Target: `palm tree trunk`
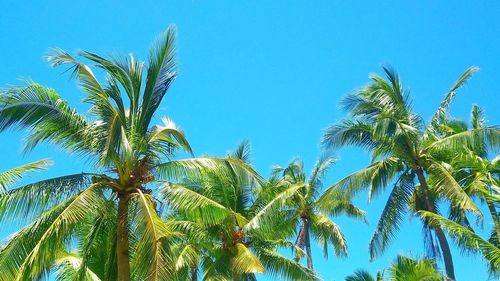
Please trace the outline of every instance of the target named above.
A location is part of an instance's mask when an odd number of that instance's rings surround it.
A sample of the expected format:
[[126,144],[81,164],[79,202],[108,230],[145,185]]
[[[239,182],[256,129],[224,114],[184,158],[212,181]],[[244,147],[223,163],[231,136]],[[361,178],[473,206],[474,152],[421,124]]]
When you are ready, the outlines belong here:
[[[302,249],[304,248],[305,236],[305,223],[304,221],[301,229],[296,240],[295,245],[298,248]],[[301,256],[297,255],[294,258],[295,263],[300,261],[300,257]]]
[[[441,249],[446,271],[447,277],[451,279],[451,280],[455,280],[454,267],[450,248],[445,235],[443,231],[440,227],[432,227],[435,232]],[[423,171],[420,167],[416,171],[417,176],[422,189],[422,191],[427,209],[431,212],[437,214],[437,210],[435,209],[433,204],[430,203],[429,190]]]
[[497,241],[497,245],[500,244],[500,223],[494,202],[493,203],[490,199],[486,199],[486,202],[494,223],[496,237]]
[[313,266],[311,249],[310,238],[310,230],[309,219],[305,219],[304,221],[305,235],[305,245],[307,257],[307,265],[310,270],[313,270]]
[[118,199],[117,229],[117,261],[118,281],[130,281],[129,249],[128,230],[128,210],[129,194],[123,193],[125,194],[119,194]]
[[192,266],[194,267],[191,267],[191,281],[197,281],[197,275],[198,275],[197,271],[197,267],[196,266]]

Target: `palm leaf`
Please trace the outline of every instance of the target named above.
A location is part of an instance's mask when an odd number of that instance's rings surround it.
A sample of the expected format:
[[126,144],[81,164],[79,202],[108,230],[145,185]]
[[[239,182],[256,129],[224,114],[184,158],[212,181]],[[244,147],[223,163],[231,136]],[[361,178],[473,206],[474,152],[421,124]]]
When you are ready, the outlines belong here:
[[4,172],[0,173],[0,192],[3,191],[17,180],[21,179],[25,173],[42,170],[46,169],[50,165],[53,163],[49,160],[39,160],[34,162],[23,165],[9,170]]
[[399,225],[403,222],[403,218],[407,211],[407,207],[409,203],[410,196],[414,190],[414,185],[412,175],[403,174],[393,188],[386,203],[381,215],[375,231],[370,241],[369,247],[370,257],[373,260],[386,249],[390,242],[394,237],[399,229]]
[[500,249],[484,239],[483,239],[473,232],[452,221],[427,211],[420,211],[419,213],[428,220],[431,225],[442,228],[447,231],[450,236],[460,245],[467,248],[472,251],[480,253],[486,261],[488,261],[493,272],[500,272]]
[[137,215],[139,219],[136,233],[141,233],[140,239],[138,240],[134,250],[135,255],[132,262],[133,274],[138,279],[150,281],[164,280],[168,280],[174,271],[170,254],[168,253],[164,243],[178,235],[171,230],[168,226],[157,214],[151,197],[142,193],[139,189],[132,197],[132,200],[137,202],[139,206]]
[[49,270],[56,258],[58,249],[63,249],[64,244],[68,239],[74,228],[83,221],[85,217],[93,214],[103,201],[102,195],[99,184],[94,184],[76,196],[65,202],[49,210],[31,224],[10,237],[7,243],[0,251],[0,272],[4,273],[11,278],[5,280],[29,280],[36,279]]
[[473,66],[467,69],[449,90],[445,97],[432,117],[429,125],[426,130],[426,134],[435,134],[439,129],[440,124],[445,120],[448,109],[456,94],[456,90],[461,87],[471,78],[472,74],[479,70],[477,67]]

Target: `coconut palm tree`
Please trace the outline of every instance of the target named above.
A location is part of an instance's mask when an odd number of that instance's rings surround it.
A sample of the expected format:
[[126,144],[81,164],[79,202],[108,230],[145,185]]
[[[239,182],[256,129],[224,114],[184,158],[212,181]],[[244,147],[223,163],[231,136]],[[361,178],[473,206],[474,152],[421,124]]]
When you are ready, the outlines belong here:
[[202,158],[181,160],[171,160],[179,149],[192,154],[191,148],[182,131],[168,118],[163,118],[161,124],[152,125],[157,121],[154,117],[169,87],[176,77],[175,49],[174,45],[175,33],[173,28],[169,28],[157,40],[151,49],[147,65],[133,56],[108,59],[87,51],[81,51],[78,55],[94,64],[106,74],[105,82],[101,83],[90,67],[62,50],[56,48],[47,58],[52,66],[68,65],[86,95],[84,101],[91,106],[86,116],[77,112],[52,89],[30,82],[24,86],[7,89],[0,97],[0,132],[12,127],[28,129],[28,138],[24,150],[29,151],[42,141],[55,144],[74,154],[84,156],[94,164],[94,171],[56,178],[17,188],[3,195],[0,200],[4,216],[21,217],[25,214],[30,214],[34,221],[13,235],[0,250],[0,275],[2,280],[34,280],[44,275],[67,249],[67,244],[78,244],[81,257],[81,273],[91,266],[94,273],[101,272],[104,280],[151,280],[167,280],[174,271],[167,249],[177,235],[158,215],[157,187],[166,180],[173,180],[195,174],[203,168],[242,170],[253,173],[242,161],[235,159]]
[[[387,80],[377,75],[371,75],[372,83],[345,98],[342,105],[349,112],[350,117],[328,128],[323,138],[323,143],[331,149],[347,145],[353,145],[369,149],[372,153],[372,163],[366,168],[350,175],[338,182],[330,190],[340,189],[355,192],[368,188],[370,199],[381,193],[390,183],[395,182],[370,243],[370,255],[372,259],[385,250],[391,239],[395,236],[404,215],[407,211],[412,195],[417,195],[422,209],[438,214],[438,200],[443,199],[458,207],[480,215],[480,211],[453,177],[442,160],[445,155],[455,155],[469,148],[485,144],[496,146],[500,140],[500,131],[496,128],[486,127],[444,137],[440,135],[439,127],[446,118],[447,111],[459,87],[463,85],[477,69],[473,67],[469,68],[450,89],[431,119],[429,125],[425,127],[421,117],[412,110],[408,91],[404,89],[396,72],[389,68],[384,68]],[[450,248],[443,231],[438,227],[432,228],[438,240],[448,277],[454,279],[454,270]],[[428,182],[428,175],[436,175],[431,187]],[[328,190],[323,196],[331,196]],[[429,226],[424,218],[424,227]]]
[[[293,231],[289,235],[295,234],[295,261],[299,262],[305,251],[308,269],[313,270],[313,265],[311,245],[311,237],[315,238],[323,250],[324,257],[328,257],[328,247],[332,246],[337,256],[347,256],[347,241],[339,226],[332,221],[330,217],[342,214],[365,221],[365,213],[352,203],[350,193],[334,192],[330,197],[319,200],[323,186],[323,181],[327,171],[335,162],[335,158],[326,155],[316,163],[309,178],[305,174],[302,160],[295,160],[285,167],[275,166],[271,182],[277,183],[267,187],[264,191],[272,194],[267,196],[271,198],[270,203],[262,209],[267,210],[273,203],[281,208],[274,213],[279,219],[275,218],[275,220],[287,225],[279,228],[283,230],[289,229]],[[265,214],[258,214],[253,220],[259,220]],[[276,204],[276,199],[280,199],[280,204]]]
[[[201,275],[203,280],[256,280],[255,274],[267,272],[272,276],[290,280],[313,280],[317,279],[312,270],[307,269],[296,262],[288,259],[277,252],[277,248],[292,245],[275,225],[261,225],[247,230],[246,226],[261,209],[256,205],[258,193],[261,188],[261,183],[248,175],[237,171],[228,171],[227,175],[215,173],[211,170],[205,170],[198,179],[192,178],[180,185],[169,183],[161,187],[161,192],[170,208],[177,212],[176,220],[188,233],[186,243],[179,243],[175,262],[177,270],[195,280]],[[249,155],[248,143],[244,142],[230,157],[247,162]],[[271,208],[266,212],[273,212]]]

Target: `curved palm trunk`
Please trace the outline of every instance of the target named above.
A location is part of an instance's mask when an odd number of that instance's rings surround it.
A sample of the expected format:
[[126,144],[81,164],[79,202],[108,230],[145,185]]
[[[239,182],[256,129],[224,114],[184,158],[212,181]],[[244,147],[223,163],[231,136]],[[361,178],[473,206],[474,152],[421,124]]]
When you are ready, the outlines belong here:
[[198,271],[196,266],[192,266],[194,267],[191,267],[191,281],[197,281],[198,274],[197,270]]
[[[307,256],[307,265],[309,269],[313,270],[312,254],[311,250],[310,239],[310,228],[309,221],[307,218],[303,218],[303,224],[296,241],[295,245],[301,249],[305,248]],[[297,256],[293,259],[297,262],[299,262],[300,258],[301,257]]]
[[[454,267],[450,248],[445,235],[443,231],[440,227],[432,227],[435,232],[441,249],[445,267],[447,277],[455,281]],[[428,210],[433,213],[437,214],[437,211],[431,203],[430,204],[429,189],[423,171],[420,167],[416,172],[419,182],[422,188],[425,203]]]
[[118,198],[117,230],[117,261],[118,281],[130,281],[129,249],[128,228],[128,210],[129,194],[120,194]]
[[305,229],[305,245],[307,256],[307,265],[310,270],[313,270],[312,254],[311,250],[310,239],[310,230],[309,219],[305,219],[304,221]]

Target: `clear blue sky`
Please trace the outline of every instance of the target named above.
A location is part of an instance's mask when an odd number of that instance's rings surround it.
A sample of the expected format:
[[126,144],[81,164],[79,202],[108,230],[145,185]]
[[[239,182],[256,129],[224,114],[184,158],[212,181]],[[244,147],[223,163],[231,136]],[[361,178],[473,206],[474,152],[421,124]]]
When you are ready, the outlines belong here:
[[[81,48],[103,54],[132,53],[145,59],[151,41],[170,24],[177,24],[180,74],[163,103],[159,117],[166,114],[184,129],[196,154],[222,155],[246,138],[252,143],[254,164],[263,175],[268,175],[272,164],[284,165],[295,156],[303,157],[308,170],[321,153],[319,142],[324,129],[344,115],[338,108],[338,101],[344,95],[368,82],[367,74],[380,71],[380,65],[389,64],[398,70],[405,85],[411,89],[415,109],[428,119],[439,103],[444,93],[468,66],[477,65],[482,69],[459,94],[451,111],[456,116],[468,118],[471,105],[475,102],[484,108],[490,124],[498,124],[500,119],[498,95],[500,91],[500,3],[496,1],[191,1],[46,1],[7,1],[3,1],[0,22],[0,87],[20,84],[19,77],[27,77],[54,88],[73,105],[81,109],[82,93],[61,69],[52,69],[41,59],[49,47],[59,47],[73,52]],[[318,247],[313,249],[316,268],[325,280],[341,280],[358,268],[365,268],[372,272],[385,267],[400,253],[423,256],[422,236],[417,218],[403,226],[399,236],[384,255],[371,264],[368,260],[368,243],[387,196],[385,193],[369,205],[364,194],[356,200],[368,213],[369,225],[342,218],[337,220],[347,236],[349,244],[349,258],[324,260]],[[2,158],[0,170],[45,157],[55,160],[55,166],[49,171],[28,177],[28,181],[90,169],[91,164],[50,146],[42,146],[23,158],[20,153],[22,134],[10,132],[0,135]],[[458,281],[487,281],[486,269],[478,256],[462,256],[454,246],[453,251]],[[368,164],[368,156],[351,148],[336,152],[342,158],[329,174],[329,184]],[[3,224],[0,239],[16,226]]]

